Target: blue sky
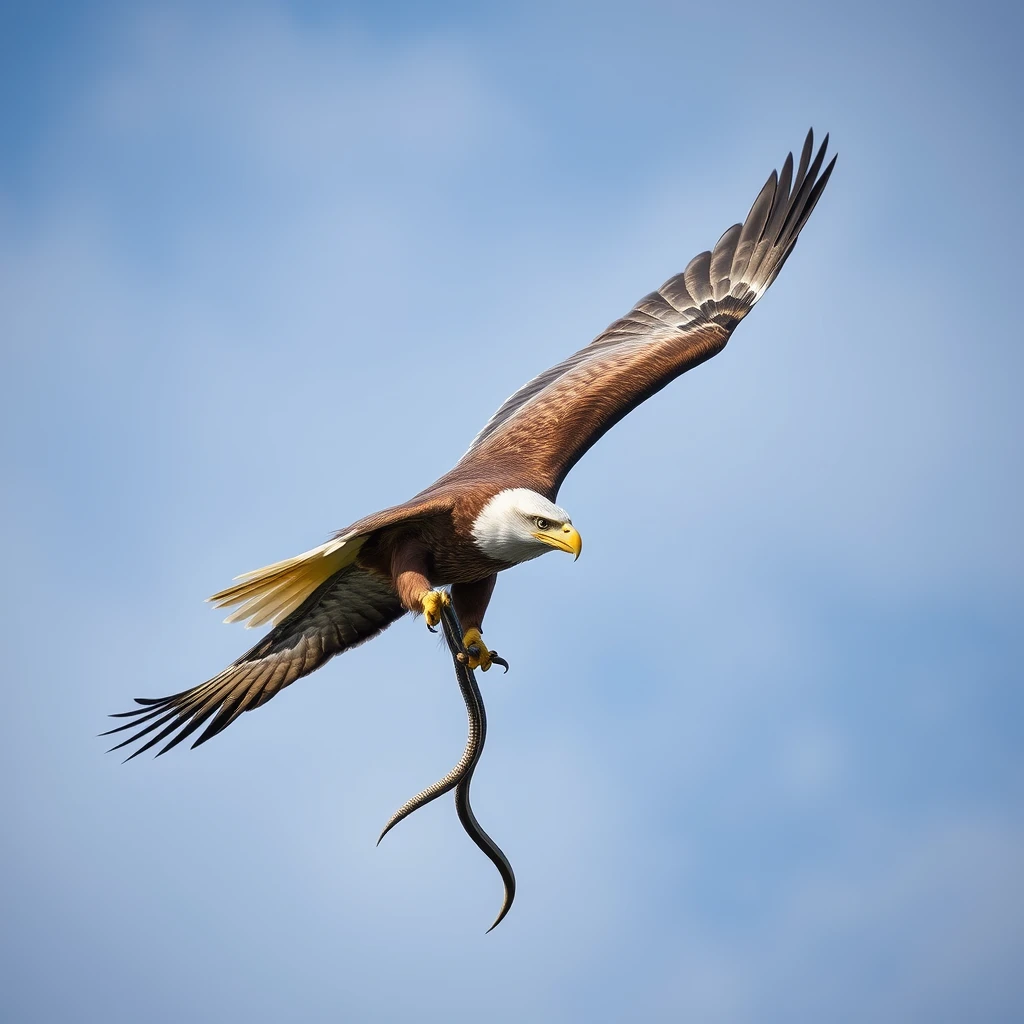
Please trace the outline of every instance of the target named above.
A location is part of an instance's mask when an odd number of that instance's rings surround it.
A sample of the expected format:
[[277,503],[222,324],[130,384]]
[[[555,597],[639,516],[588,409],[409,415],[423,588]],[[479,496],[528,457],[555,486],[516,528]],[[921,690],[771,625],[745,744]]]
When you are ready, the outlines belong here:
[[[1021,341],[1021,13],[998,4],[686,6],[684,4],[6,5],[0,19],[0,328],[7,697],[0,725],[4,889],[0,1015],[12,1021],[408,1020],[797,1022],[1019,1020],[1024,1014],[1024,764]],[[447,469],[510,390],[588,340],[737,220],[809,125],[831,132],[839,165],[786,270],[721,356],[686,376],[621,423],[578,465],[559,495],[586,541],[579,563],[552,555],[503,576],[488,617],[488,638],[513,664],[508,677],[482,676],[491,732],[474,788],[476,813],[516,866],[520,893],[508,919],[484,937],[500,902],[500,882],[441,800],[373,845],[390,812],[456,760],[466,727],[446,655],[411,618],[300,683],[199,750],[122,765],[94,735],[135,696],[169,694],[207,678],[253,642],[201,602],[238,573],[306,549],[367,512],[403,500]]]

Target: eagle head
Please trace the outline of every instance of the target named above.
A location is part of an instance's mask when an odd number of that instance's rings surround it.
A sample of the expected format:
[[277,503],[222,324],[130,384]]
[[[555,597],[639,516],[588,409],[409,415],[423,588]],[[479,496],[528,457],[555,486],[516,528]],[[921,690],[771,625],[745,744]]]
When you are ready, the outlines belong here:
[[537,492],[524,488],[513,488],[500,491],[487,502],[473,523],[472,533],[475,543],[482,552],[495,560],[515,564],[532,559],[552,549],[570,552],[578,559],[582,545],[582,541],[567,512]]

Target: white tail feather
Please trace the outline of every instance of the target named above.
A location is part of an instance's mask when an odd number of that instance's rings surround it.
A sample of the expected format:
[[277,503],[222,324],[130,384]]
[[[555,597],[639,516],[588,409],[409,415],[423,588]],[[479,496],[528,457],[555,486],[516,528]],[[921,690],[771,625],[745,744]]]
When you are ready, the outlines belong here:
[[292,597],[307,590],[306,581],[302,579],[296,580],[287,578],[282,582],[276,582],[263,593],[250,597],[225,619],[226,623],[249,620],[248,627],[259,626],[273,618]]
[[304,553],[241,575],[234,585],[206,599],[220,609],[241,605],[223,621],[230,622],[249,620],[246,627],[277,623],[296,609],[320,586],[336,573],[355,561],[366,537],[344,537],[334,539]]

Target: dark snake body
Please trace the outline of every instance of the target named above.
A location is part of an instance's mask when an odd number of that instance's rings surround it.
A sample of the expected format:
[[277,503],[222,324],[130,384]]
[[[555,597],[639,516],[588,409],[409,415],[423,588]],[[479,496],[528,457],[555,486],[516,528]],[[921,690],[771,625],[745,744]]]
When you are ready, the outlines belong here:
[[442,626],[453,660],[459,687],[466,705],[468,720],[468,736],[466,746],[458,763],[443,777],[410,799],[392,815],[379,837],[378,842],[401,820],[454,788],[457,814],[467,834],[495,866],[504,884],[504,900],[499,913],[488,932],[500,923],[511,907],[515,894],[515,877],[511,865],[501,849],[480,826],[470,805],[470,784],[486,740],[487,723],[483,698],[473,672],[464,661],[465,653],[461,639],[463,632],[451,604],[442,606]]

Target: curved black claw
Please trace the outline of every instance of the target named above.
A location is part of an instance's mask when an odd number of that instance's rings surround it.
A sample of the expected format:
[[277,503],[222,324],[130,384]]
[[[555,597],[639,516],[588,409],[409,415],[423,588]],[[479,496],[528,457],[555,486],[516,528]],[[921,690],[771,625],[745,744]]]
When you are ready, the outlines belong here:
[[[472,644],[462,649],[464,650],[457,655],[457,659],[461,664],[466,664],[468,658],[472,657],[479,660],[480,654],[480,647],[476,644]],[[503,667],[505,674],[509,669],[509,663],[504,659],[498,656],[496,651],[490,651],[490,657],[491,664],[496,664]]]
[[427,627],[428,631],[436,635],[438,631],[436,627],[427,624]]

